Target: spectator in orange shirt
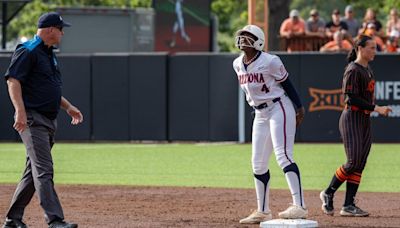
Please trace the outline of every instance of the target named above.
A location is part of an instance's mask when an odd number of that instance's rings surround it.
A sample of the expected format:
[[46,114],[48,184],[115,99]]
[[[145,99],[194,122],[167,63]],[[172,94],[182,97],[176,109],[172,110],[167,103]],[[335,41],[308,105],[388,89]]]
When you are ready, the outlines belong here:
[[[280,34],[281,36],[289,39],[293,37],[300,36],[304,35],[305,31],[305,23],[303,19],[299,17],[299,13],[296,9],[292,9],[290,13],[288,18],[282,22],[280,29]],[[288,47],[288,51],[299,51],[304,50],[304,45],[298,44],[291,44],[289,41]]]
[[388,39],[387,38],[386,48],[386,52],[389,53],[395,53],[399,52],[398,40],[400,35],[398,30],[392,30]]
[[323,53],[330,52],[347,52],[351,50],[353,46],[352,45],[349,41],[344,39],[344,35],[342,32],[338,31],[336,31],[333,36],[333,40],[331,41],[330,41],[323,46],[321,47],[320,52],[325,52]]

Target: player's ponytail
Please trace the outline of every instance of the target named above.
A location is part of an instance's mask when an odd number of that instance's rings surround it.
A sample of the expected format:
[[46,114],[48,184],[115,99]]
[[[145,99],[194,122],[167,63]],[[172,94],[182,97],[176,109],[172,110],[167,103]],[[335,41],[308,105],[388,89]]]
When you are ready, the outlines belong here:
[[348,63],[353,62],[357,57],[357,53],[359,46],[364,47],[366,46],[366,42],[369,40],[372,40],[372,37],[364,35],[360,35],[355,42],[354,46],[350,52],[349,53],[347,57],[347,59]]
[[347,60],[348,63],[352,62],[356,59],[357,55],[355,48],[354,46],[351,51],[348,53]]

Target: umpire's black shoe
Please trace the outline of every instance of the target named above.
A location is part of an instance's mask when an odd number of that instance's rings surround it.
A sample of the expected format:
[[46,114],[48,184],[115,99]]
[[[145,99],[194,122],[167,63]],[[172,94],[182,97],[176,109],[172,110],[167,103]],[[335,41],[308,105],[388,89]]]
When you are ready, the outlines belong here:
[[12,219],[6,218],[6,220],[3,226],[3,228],[27,228],[28,226],[20,220],[18,219]]
[[334,212],[333,199],[333,194],[328,194],[324,192],[326,191],[322,191],[320,194],[320,198],[322,202],[322,209],[325,214],[333,216]]
[[77,224],[69,223],[62,221],[55,221],[49,224],[49,228],[77,228],[78,226]]
[[355,217],[365,217],[369,216],[369,213],[365,211],[354,205],[347,205],[349,206],[344,206],[340,212],[341,217],[342,216]]

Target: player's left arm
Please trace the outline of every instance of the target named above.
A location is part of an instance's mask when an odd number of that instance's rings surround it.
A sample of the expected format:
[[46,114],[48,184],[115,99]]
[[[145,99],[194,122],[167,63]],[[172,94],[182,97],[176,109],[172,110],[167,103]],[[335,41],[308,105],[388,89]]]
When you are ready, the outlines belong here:
[[300,125],[304,118],[305,112],[305,110],[301,102],[298,94],[296,90],[291,82],[288,77],[288,73],[279,57],[276,56],[271,59],[271,61],[269,65],[269,73],[274,79],[275,77],[276,82],[280,83],[282,87],[285,91],[288,96],[294,104],[296,107],[296,126]]
[[285,91],[288,96],[294,104],[296,108],[296,126],[299,126],[302,122],[304,118],[305,112],[304,106],[302,104],[299,96],[297,92],[289,78],[287,76],[286,80],[285,80],[281,82],[280,83],[282,87]]
[[61,100],[61,108],[65,110],[70,117],[71,115],[72,121],[71,119],[71,124],[76,125],[83,122],[83,116],[79,109],[70,103],[66,98],[62,97]]

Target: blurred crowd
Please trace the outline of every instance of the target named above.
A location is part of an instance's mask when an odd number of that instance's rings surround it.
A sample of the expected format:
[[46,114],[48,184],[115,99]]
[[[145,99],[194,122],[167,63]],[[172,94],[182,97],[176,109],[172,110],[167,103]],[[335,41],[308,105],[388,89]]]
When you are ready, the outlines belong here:
[[[367,9],[361,22],[355,18],[352,5],[347,5],[344,11],[343,17],[339,9],[332,10],[331,19],[327,22],[321,18],[317,9],[312,9],[309,13],[309,17],[306,21],[300,17],[298,10],[294,9],[290,11],[289,18],[283,21],[280,28],[280,36],[288,39],[298,37],[320,38],[328,41],[321,47],[319,51],[324,52],[346,52],[352,49],[354,39],[361,34],[367,35],[373,37],[377,44],[377,51],[381,52],[394,53],[400,52],[398,42],[400,35],[400,22],[397,9],[391,9],[386,22],[385,28],[377,18],[375,11],[371,8]],[[288,45],[288,51],[301,50],[300,43]]]

